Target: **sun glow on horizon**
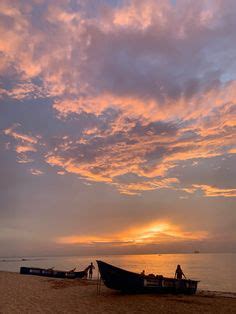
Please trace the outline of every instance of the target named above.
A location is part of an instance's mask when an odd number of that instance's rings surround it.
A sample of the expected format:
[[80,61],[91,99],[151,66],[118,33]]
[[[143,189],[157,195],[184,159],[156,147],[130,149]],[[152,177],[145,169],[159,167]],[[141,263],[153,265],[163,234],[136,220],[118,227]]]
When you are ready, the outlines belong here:
[[141,245],[158,243],[179,241],[194,240],[202,240],[208,237],[208,233],[205,231],[194,231],[190,232],[182,230],[179,226],[170,223],[164,222],[157,222],[125,230],[119,233],[108,234],[87,236],[79,235],[73,235],[69,236],[59,237],[55,239],[56,243],[61,244],[84,244],[89,245],[103,243],[110,243],[118,245],[126,245],[137,244]]

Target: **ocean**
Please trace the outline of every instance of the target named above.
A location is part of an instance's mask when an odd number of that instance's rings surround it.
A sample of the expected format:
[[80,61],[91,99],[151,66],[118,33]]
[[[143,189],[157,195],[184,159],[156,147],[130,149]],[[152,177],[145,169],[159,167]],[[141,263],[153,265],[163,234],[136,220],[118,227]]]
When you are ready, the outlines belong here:
[[94,279],[98,277],[96,260],[101,260],[122,268],[139,273],[144,269],[146,274],[153,273],[173,278],[177,264],[180,264],[183,271],[188,279],[200,280],[199,287],[200,290],[204,290],[228,292],[236,292],[236,253],[218,254],[194,253],[196,254],[157,254],[135,255],[117,255],[95,256],[81,256],[59,257],[34,257],[0,258],[0,271],[6,271],[19,272],[20,266],[27,266],[47,268],[52,267],[63,270],[69,270],[76,267],[76,270],[82,270],[91,262],[93,262],[96,268],[94,274]]

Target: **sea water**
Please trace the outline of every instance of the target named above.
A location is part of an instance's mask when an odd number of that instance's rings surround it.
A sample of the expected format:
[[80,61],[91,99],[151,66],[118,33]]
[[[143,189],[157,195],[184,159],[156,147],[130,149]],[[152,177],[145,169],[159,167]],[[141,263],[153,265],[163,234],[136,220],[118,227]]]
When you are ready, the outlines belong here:
[[96,260],[101,260],[116,266],[132,271],[140,273],[144,270],[146,274],[153,273],[173,278],[177,264],[180,264],[183,271],[188,279],[200,280],[199,287],[200,290],[204,290],[230,292],[236,292],[236,253],[218,254],[212,254],[200,253],[198,254],[157,254],[135,255],[117,255],[95,256],[82,256],[60,257],[34,257],[0,258],[0,270],[18,272],[21,266],[48,268],[53,267],[56,269],[65,270],[69,270],[76,267],[76,270],[82,270],[92,262],[93,262],[96,268],[94,272],[94,279],[98,277]]

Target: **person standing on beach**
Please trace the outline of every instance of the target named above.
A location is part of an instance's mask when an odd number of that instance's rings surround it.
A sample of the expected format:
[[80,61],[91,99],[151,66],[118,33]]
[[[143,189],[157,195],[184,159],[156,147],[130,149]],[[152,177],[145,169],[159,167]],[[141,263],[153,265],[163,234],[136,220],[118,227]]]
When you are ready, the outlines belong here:
[[179,279],[180,281],[182,278],[183,275],[186,280],[186,277],[183,272],[180,266],[181,265],[177,265],[177,267],[175,273],[175,278]]
[[89,279],[92,279],[93,272],[93,268],[94,270],[95,268],[92,262],[91,263],[88,267]]

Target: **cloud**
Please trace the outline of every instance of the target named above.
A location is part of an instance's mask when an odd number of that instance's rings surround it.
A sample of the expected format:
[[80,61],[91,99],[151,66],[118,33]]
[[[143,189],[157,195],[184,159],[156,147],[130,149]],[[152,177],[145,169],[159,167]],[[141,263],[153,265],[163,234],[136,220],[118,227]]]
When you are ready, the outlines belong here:
[[[129,117],[121,111],[108,109],[96,115],[91,113],[87,118],[87,123],[81,128],[81,132],[77,136],[73,130],[67,129],[66,133],[59,136],[50,135],[46,137],[23,134],[17,130],[20,126],[14,125],[4,131],[5,135],[10,136],[19,143],[14,148],[19,155],[21,163],[31,161],[32,155],[28,161],[26,154],[32,152],[41,154],[41,159],[48,164],[55,167],[57,173],[70,174],[75,174],[88,181],[101,182],[115,186],[122,194],[134,195],[149,191],[165,188],[175,191],[180,190],[193,190],[192,184],[186,185],[179,179],[179,175],[170,175],[172,169],[181,167],[181,163],[191,161],[198,164],[199,160],[207,161],[209,159],[227,155],[234,146],[234,139],[233,135],[235,131],[233,124],[235,105],[226,103],[210,111],[208,115],[197,121],[191,119],[187,121],[150,121],[136,117]],[[61,120],[62,125],[71,124],[69,117]]]
[[30,171],[32,175],[39,176],[43,174],[43,171],[42,171],[38,169],[31,168]]
[[16,147],[16,152],[19,153],[33,152],[37,152],[36,151],[35,147],[31,146],[32,145],[28,145],[22,146],[24,145],[19,145],[17,146]]
[[[91,129],[86,128],[79,139],[72,139],[70,136],[62,141],[48,154],[46,159],[49,164],[58,166],[72,173],[76,173],[89,180],[111,183],[124,193],[135,194],[147,190],[154,190],[172,178],[168,175],[172,169],[180,166],[182,162],[204,160],[227,155],[234,145],[234,138],[235,130],[233,121],[235,113],[235,106],[229,102],[209,111],[208,115],[198,119],[190,119],[186,121],[171,122],[159,121],[151,122],[142,118],[126,116],[123,112],[111,115],[105,111],[96,115],[95,124]],[[133,182],[121,181],[131,173],[139,178]],[[177,187],[166,183],[165,188],[174,189]],[[105,122],[105,127],[99,122]]]
[[[110,5],[104,2],[96,4],[96,13],[91,11],[91,7],[82,3],[72,6],[71,2],[14,2],[2,1],[0,9],[2,14],[1,29],[4,35],[0,48],[4,66],[0,67],[1,72],[12,84],[6,84],[1,88],[2,98],[6,97],[19,100],[44,98],[51,100],[54,112],[64,125],[68,126],[82,115],[87,115],[87,120],[81,131],[77,136],[71,132],[56,136],[47,134],[47,138],[42,139],[29,133],[25,134],[18,131],[18,124],[4,130],[4,134],[17,141],[13,145],[18,155],[18,161],[22,163],[33,160],[31,154],[39,152],[40,145],[46,147],[41,157],[48,164],[56,167],[59,174],[73,173],[89,181],[109,183],[123,193],[131,194],[158,189],[162,187],[175,190],[177,185],[181,186],[180,178],[170,176],[171,169],[180,167],[181,162],[191,160],[205,160],[234,152],[235,119],[236,113],[235,77],[234,73],[236,52],[234,27],[235,22],[231,14],[236,8],[234,1],[219,1],[213,4],[209,1],[200,2],[179,1],[174,6],[171,2],[150,0],[143,2],[133,0],[127,2],[122,0],[118,6]],[[131,175],[136,177],[134,181],[126,179]],[[185,189],[193,189],[189,184]]]
[[232,147],[234,148],[229,149],[228,153],[231,154],[236,154],[236,148]]
[[38,3],[21,1],[10,4],[6,1],[2,1],[1,10],[3,16],[1,26],[4,37],[2,41],[1,49],[4,60],[5,66],[17,72],[21,79],[33,79],[40,76],[51,94],[63,96],[67,95],[80,97],[79,100],[93,98],[119,99],[151,105],[162,108],[177,102],[185,101],[220,87],[225,79],[224,71],[233,72],[235,51],[233,26],[235,22],[230,13],[236,8],[233,1],[219,1],[213,5],[208,1],[194,4],[184,0],[173,5],[165,1],[157,1],[149,0],[144,3],[134,0],[128,2],[124,1],[117,7],[101,4],[97,5],[97,14],[91,14],[91,9],[89,5],[80,5],[76,10],[68,3],[58,2],[54,5],[50,2]]
[[199,189],[203,191],[204,195],[208,197],[236,197],[236,189],[223,188],[219,188],[214,186],[204,185],[193,185],[193,191],[195,191]]
[[169,189],[174,188],[174,186],[180,181],[176,178],[166,178],[164,179],[157,179],[153,180],[141,181],[129,183],[116,183],[113,185],[117,185],[118,190],[122,193],[124,194],[131,195],[135,195],[141,193],[139,192],[148,191],[162,189],[164,188]]
[[35,98],[35,99],[39,98],[43,98],[47,97],[47,91],[42,87],[32,83],[32,82],[28,81],[30,82],[20,83],[18,84],[11,89],[10,90],[4,89],[0,89],[0,97],[8,96],[8,97],[13,99],[22,100],[28,98]]
[[33,161],[32,154],[32,153],[36,153],[38,148],[40,138],[42,138],[38,135],[34,136],[31,134],[26,134],[18,131],[18,129],[22,126],[19,124],[14,124],[9,128],[5,129],[3,132],[7,137],[12,139],[12,145],[9,141],[8,148],[6,149],[8,149],[12,146],[17,154],[17,162],[23,164],[27,163],[31,163]]
[[[67,242],[76,248],[91,248],[95,249],[107,246],[113,252],[113,246],[125,248],[126,252],[137,252],[134,248],[147,246],[148,252],[170,243],[168,250],[178,247],[190,248],[203,242],[208,244],[212,241],[222,248],[234,246],[235,154],[236,122],[236,69],[235,20],[236,4],[234,0],[202,1],[131,0],[109,1],[47,1],[12,1],[2,0],[0,4],[0,79],[0,118],[1,198],[2,202],[0,223],[13,229],[20,225],[19,232],[14,234],[16,251],[21,253],[22,244],[17,239],[22,230],[27,230],[25,238],[30,239],[24,246],[47,248],[51,255],[54,249],[68,253]],[[40,222],[43,214],[51,220],[57,215],[57,222],[53,228]],[[32,240],[30,234],[39,235],[44,239]],[[64,244],[51,243],[57,236]],[[212,216],[213,209],[217,214]]]
[[32,144],[36,144],[38,141],[39,140],[35,137],[15,131],[15,129],[19,127],[21,125],[17,124],[14,124],[13,126],[9,128],[4,130],[4,133],[5,135],[13,137],[13,138],[22,142],[24,142]]

